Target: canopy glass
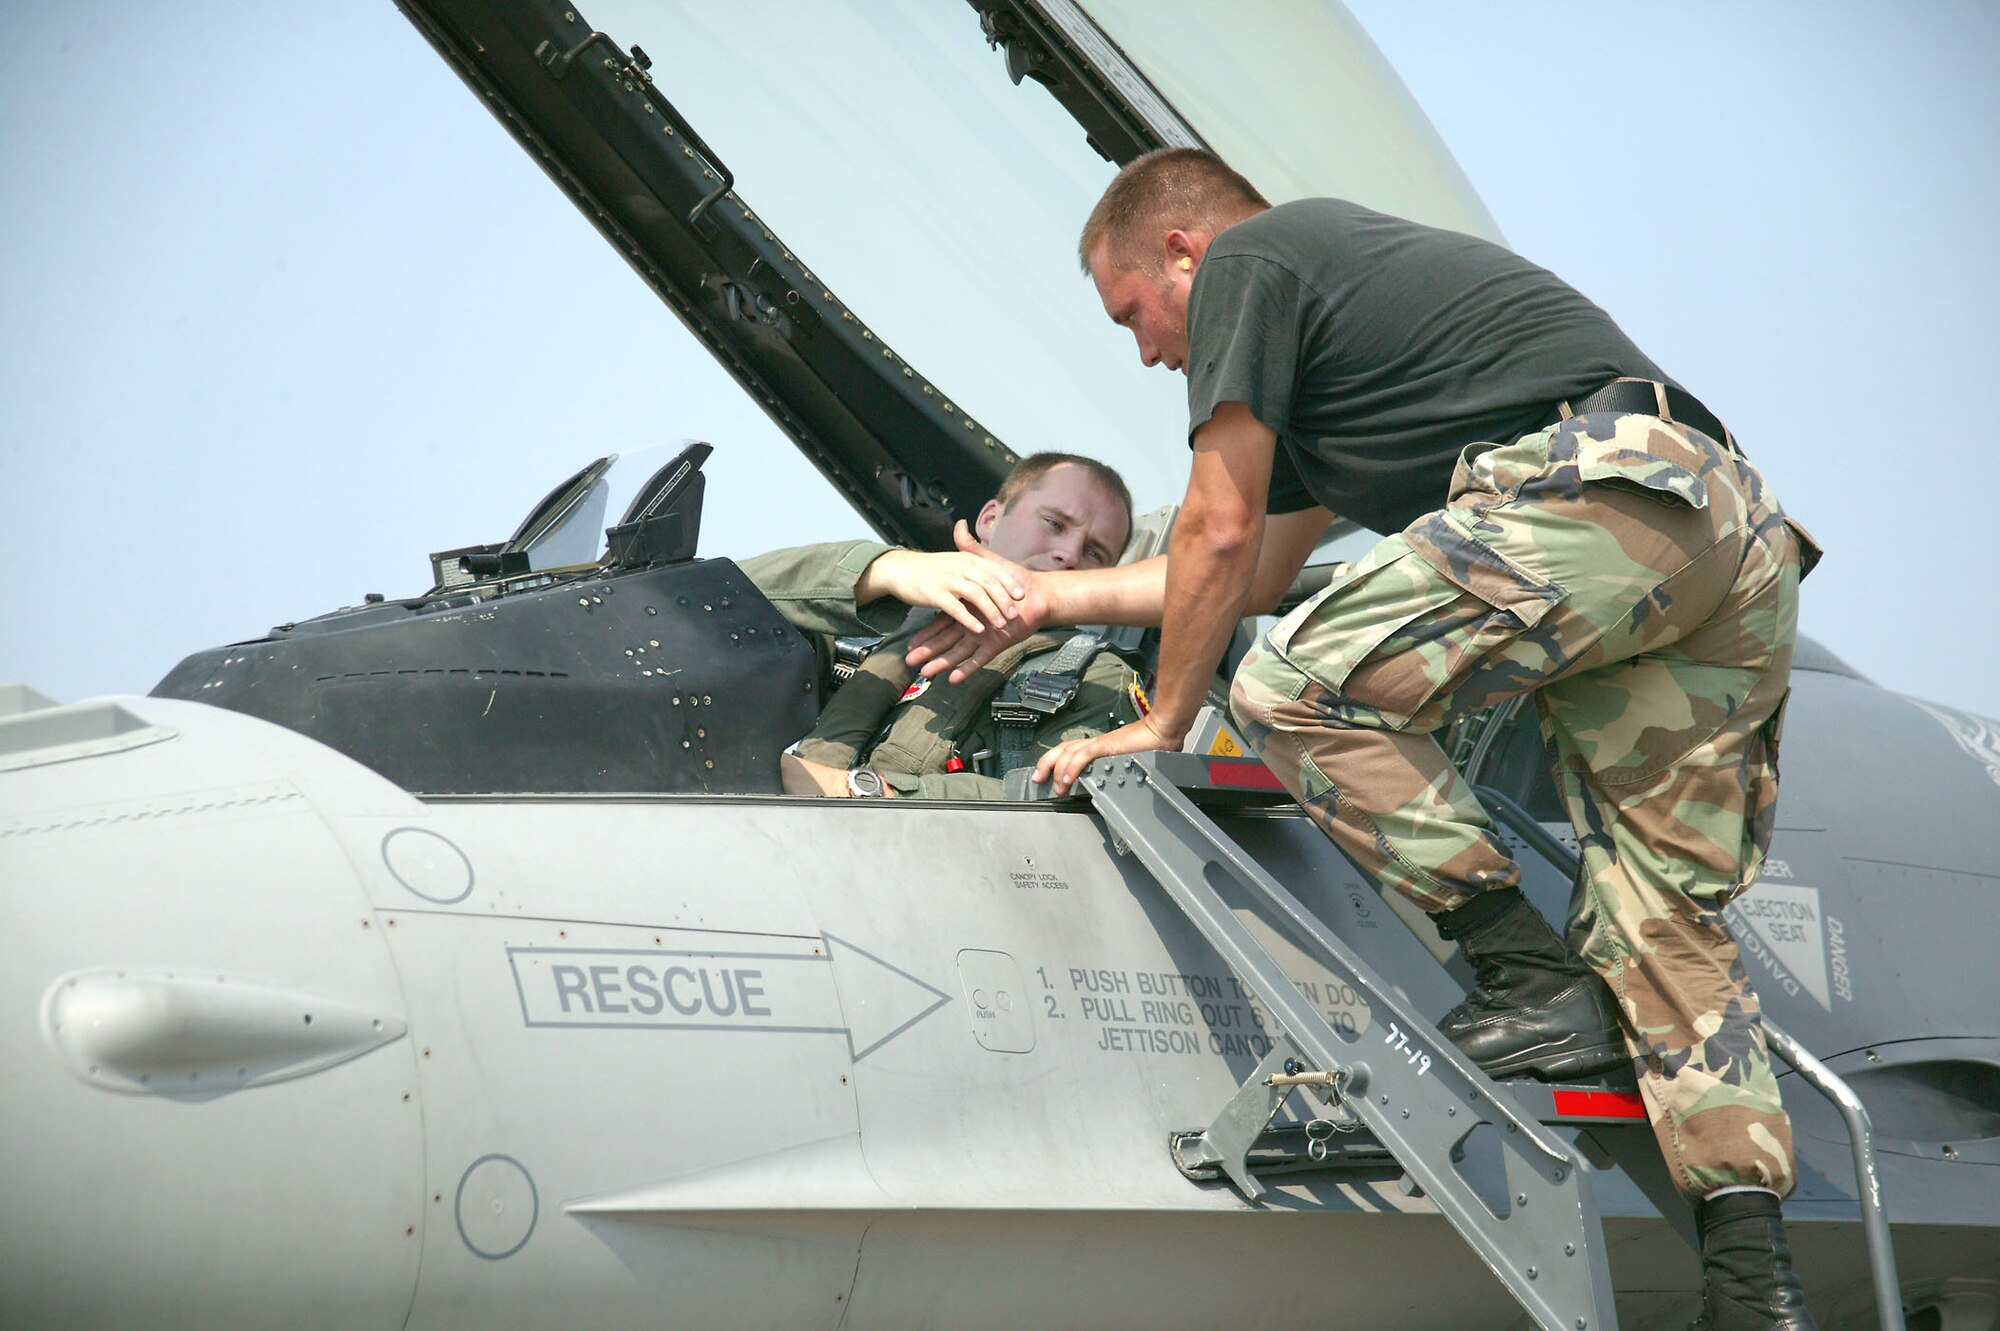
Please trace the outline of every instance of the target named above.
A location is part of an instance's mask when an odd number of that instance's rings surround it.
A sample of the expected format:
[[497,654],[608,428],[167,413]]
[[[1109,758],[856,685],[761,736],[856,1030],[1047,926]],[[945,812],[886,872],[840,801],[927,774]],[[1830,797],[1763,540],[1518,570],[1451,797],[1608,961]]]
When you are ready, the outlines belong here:
[[[1107,321],[1075,258],[1076,231],[1114,172],[1052,96],[1031,82],[1013,86],[970,5],[939,0],[875,0],[850,6],[781,0],[592,0],[580,13],[623,45],[645,47],[657,91],[675,104],[734,174],[737,194],[869,327],[1015,453],[1057,448],[1102,456],[1125,473],[1141,510],[1179,499],[1186,473],[1184,386],[1178,376],[1140,367],[1130,337]],[[1245,12],[1189,5],[1172,24],[1143,0],[1095,0],[1089,10],[1197,132],[1278,200],[1329,192],[1440,224],[1491,235],[1492,223],[1408,94],[1344,10],[1308,0],[1284,0]]]

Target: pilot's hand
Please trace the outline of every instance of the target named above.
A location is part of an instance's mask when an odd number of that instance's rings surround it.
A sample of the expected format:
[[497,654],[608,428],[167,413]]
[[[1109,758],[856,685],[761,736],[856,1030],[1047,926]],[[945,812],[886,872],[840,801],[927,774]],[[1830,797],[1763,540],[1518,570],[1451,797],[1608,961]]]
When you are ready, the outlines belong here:
[[1017,603],[1027,592],[1025,572],[1007,561],[983,558],[971,552],[928,552],[894,549],[881,554],[870,565],[855,593],[858,603],[886,594],[911,606],[932,608],[949,617],[938,620],[973,633],[1001,629],[1018,614]]
[[962,520],[955,527],[954,536],[961,554],[978,559],[999,571],[1008,587],[1019,588],[1004,620],[984,625],[966,624],[962,620],[939,618],[914,637],[905,662],[930,679],[950,669],[950,683],[957,684],[972,676],[1006,647],[1029,637],[1049,621],[1049,607],[1037,581],[1037,576],[979,544]]
[[1039,760],[1033,774],[1036,784],[1054,778],[1054,794],[1066,794],[1092,760],[1100,757],[1152,751],[1177,749],[1181,741],[1156,730],[1150,714],[1119,729],[1097,736],[1066,741],[1048,750]]

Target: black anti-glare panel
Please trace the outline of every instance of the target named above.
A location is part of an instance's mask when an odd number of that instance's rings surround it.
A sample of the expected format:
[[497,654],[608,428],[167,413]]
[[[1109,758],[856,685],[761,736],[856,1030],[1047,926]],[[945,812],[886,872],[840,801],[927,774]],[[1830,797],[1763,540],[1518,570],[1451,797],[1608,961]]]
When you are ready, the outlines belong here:
[[567,582],[472,603],[466,596],[365,606],[275,631],[266,639],[198,653],[180,663],[153,694],[225,707],[285,726],[349,755],[406,789],[423,793],[774,793],[780,790],[777,755],[812,726],[819,706],[813,649],[728,560],[711,560]]

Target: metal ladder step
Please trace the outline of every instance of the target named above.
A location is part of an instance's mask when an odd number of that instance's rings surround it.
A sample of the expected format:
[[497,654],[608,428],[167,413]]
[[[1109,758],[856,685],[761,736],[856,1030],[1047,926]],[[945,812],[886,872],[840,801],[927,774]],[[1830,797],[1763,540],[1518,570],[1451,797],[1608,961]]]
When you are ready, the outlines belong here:
[[[1367,1131],[1393,1158],[1410,1191],[1428,1197],[1543,1331],[1607,1331],[1616,1325],[1611,1282],[1596,1202],[1580,1164],[1566,1143],[1468,1061],[1418,1012],[1200,810],[1179,786],[1213,787],[1212,759],[1185,753],[1152,753],[1096,761],[1078,783],[1110,828],[1116,845],[1142,862],[1235,973],[1256,993],[1277,1026],[1271,1052],[1204,1133],[1198,1149],[1253,1202],[1265,1192],[1249,1162],[1257,1143],[1286,1099],[1299,1090],[1321,1098],[1327,1121]],[[1374,1018],[1367,1029],[1344,1034],[1326,1021],[1226,903],[1225,886],[1269,912],[1272,921],[1365,997]],[[1489,1200],[1453,1159],[1483,1123],[1500,1155],[1506,1193]]]
[[[1394,1163],[1393,1156],[1366,1128],[1331,1117],[1317,1117],[1307,1122],[1266,1126],[1250,1145],[1245,1163],[1253,1177],[1318,1171],[1375,1175]],[[1525,1113],[1546,1125],[1603,1133],[1609,1129],[1631,1129],[1644,1134],[1650,1146],[1650,1125],[1641,1099],[1628,1076],[1620,1082],[1565,1083],[1559,1086],[1528,1082],[1500,1082],[1497,1087],[1516,1100]],[[1187,1129],[1170,1133],[1169,1145],[1176,1164],[1187,1176],[1205,1181],[1228,1177],[1221,1163],[1221,1153],[1205,1129]]]

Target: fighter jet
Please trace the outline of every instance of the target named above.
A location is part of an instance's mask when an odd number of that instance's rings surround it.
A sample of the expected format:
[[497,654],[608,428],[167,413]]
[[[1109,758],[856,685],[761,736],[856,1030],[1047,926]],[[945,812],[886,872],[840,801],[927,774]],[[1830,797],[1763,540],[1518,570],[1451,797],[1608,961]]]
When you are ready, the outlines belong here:
[[[428,589],[317,615],[185,659],[150,694],[57,705],[25,685],[0,691],[0,882],[12,959],[0,973],[1,1119],[11,1148],[0,1206],[0,1311],[19,1326],[1180,1326],[1665,1327],[1692,1315],[1699,1270],[1631,1086],[1487,1082],[1434,1033],[1466,973],[1447,946],[1344,862],[1213,717],[1183,753],[1095,770],[1079,796],[964,804],[788,798],[776,764],[833,687],[804,641],[700,530],[707,444],[586,457],[501,540],[434,553]],[[882,538],[936,549],[1052,420],[1153,490],[1179,480],[1172,386],[1086,380],[1101,317],[1013,276],[1028,254],[1061,253],[1115,164],[1166,143],[1210,146],[1276,199],[1325,193],[1489,237],[1495,226],[1392,72],[1338,7],[1297,6],[1282,23],[1243,24],[1219,8],[1166,28],[1129,0],[817,5],[405,0],[413,27]],[[2000,931],[1993,881],[2000,727],[1898,696],[1804,643],[1787,720],[1784,793],[1767,879],[1730,914],[1767,1012],[1801,1054],[1781,1083],[1797,1128],[1802,1184],[1787,1209],[1798,1262],[1823,1326],[1992,1327],[2000,1281],[2000,995],[1973,941]],[[1530,713],[1513,707],[1463,722],[1453,751],[1508,821],[1538,906],[1562,916],[1571,854]]]

